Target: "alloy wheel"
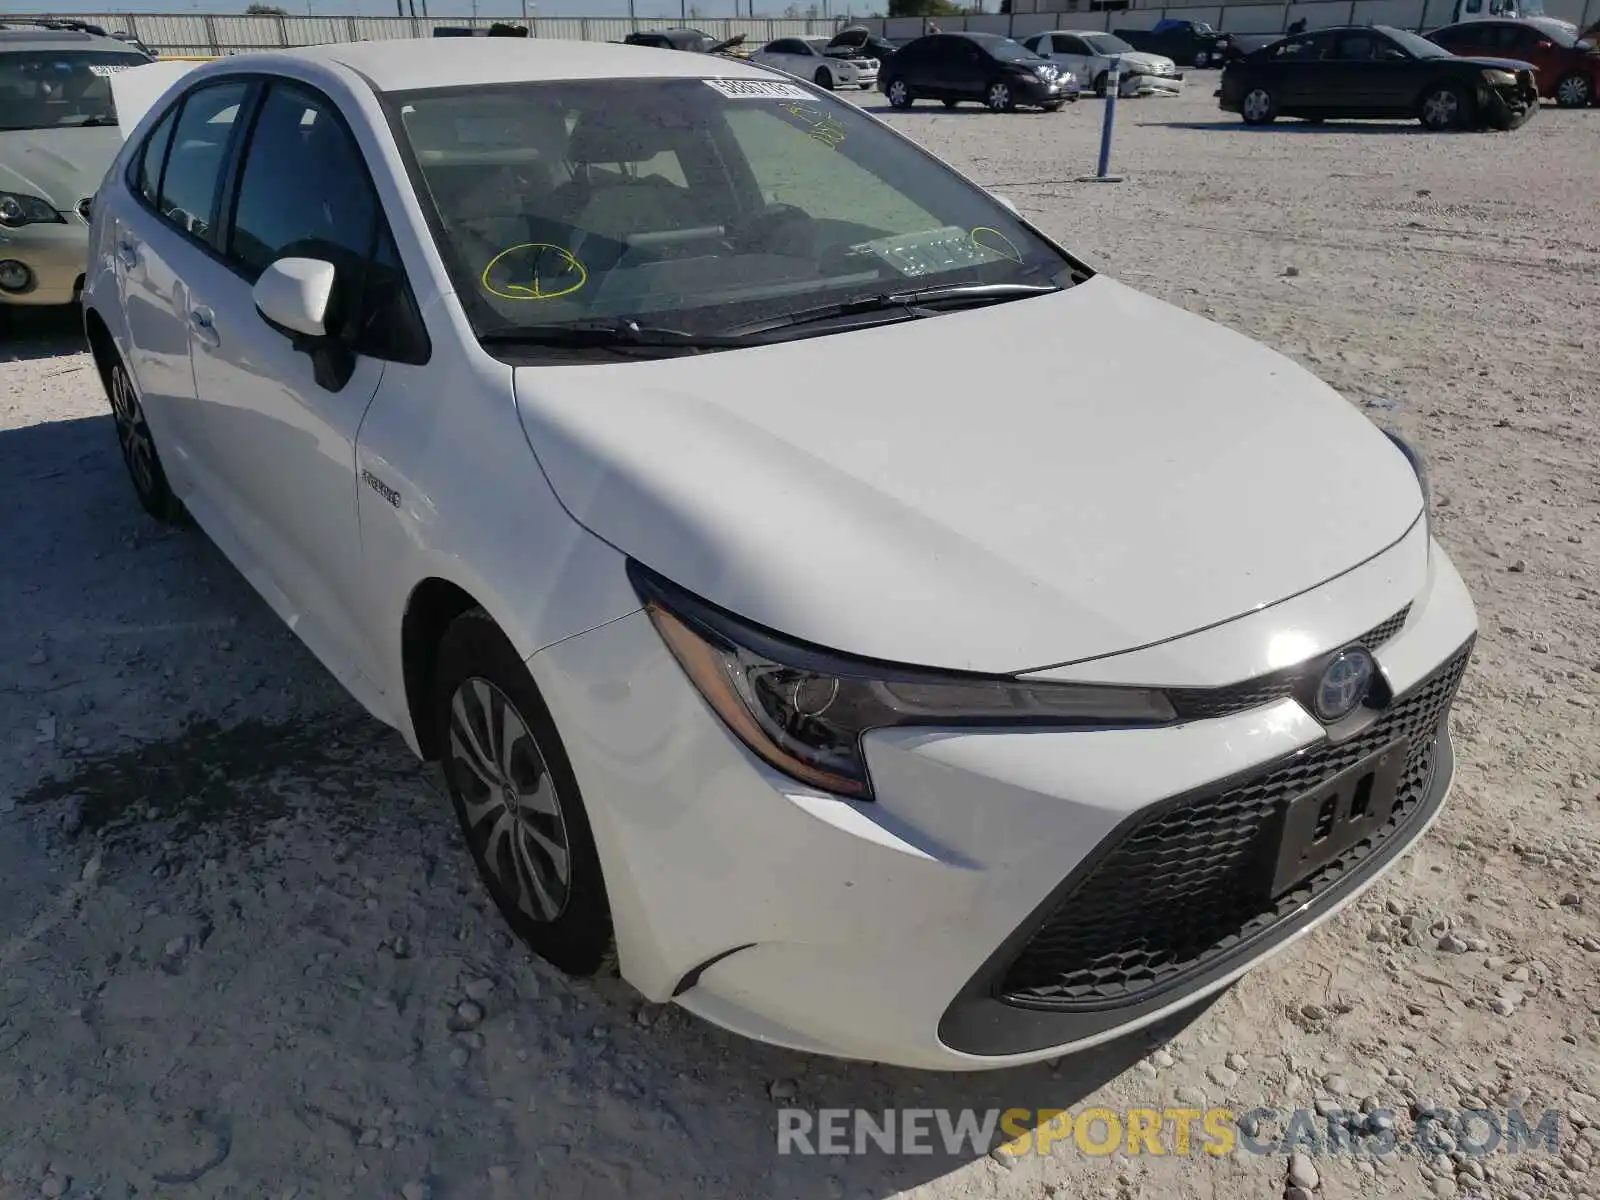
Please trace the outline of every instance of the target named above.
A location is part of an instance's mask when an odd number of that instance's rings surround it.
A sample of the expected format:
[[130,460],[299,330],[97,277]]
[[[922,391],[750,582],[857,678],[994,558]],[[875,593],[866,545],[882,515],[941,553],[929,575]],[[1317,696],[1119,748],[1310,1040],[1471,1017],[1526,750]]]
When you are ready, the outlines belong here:
[[141,497],[151,497],[156,490],[155,452],[149,429],[139,400],[124,368],[118,363],[110,372],[110,398],[120,448],[136,488]]
[[1455,125],[1460,113],[1460,101],[1456,94],[1448,89],[1438,89],[1428,95],[1424,100],[1422,114],[1423,123],[1431,129],[1439,130],[1451,128]]
[[1567,108],[1579,108],[1587,106],[1590,102],[1591,85],[1588,78],[1580,74],[1572,74],[1560,80],[1557,85],[1556,96],[1559,106]]
[[891,104],[897,107],[908,107],[911,99],[908,88],[903,81],[897,80],[889,86],[888,97]]
[[571,848],[561,803],[545,757],[522,715],[500,689],[482,677],[469,677],[458,686],[451,700],[448,750],[462,802],[463,823],[496,887],[530,920],[544,924],[556,920],[565,909],[571,890]]
[[991,110],[998,111],[1003,111],[1011,107],[1011,96],[1008,85],[1001,83],[994,83],[989,89],[987,102]]
[[1265,89],[1257,88],[1247,93],[1242,102],[1242,114],[1247,122],[1254,123],[1264,122],[1270,117],[1272,110],[1272,98]]

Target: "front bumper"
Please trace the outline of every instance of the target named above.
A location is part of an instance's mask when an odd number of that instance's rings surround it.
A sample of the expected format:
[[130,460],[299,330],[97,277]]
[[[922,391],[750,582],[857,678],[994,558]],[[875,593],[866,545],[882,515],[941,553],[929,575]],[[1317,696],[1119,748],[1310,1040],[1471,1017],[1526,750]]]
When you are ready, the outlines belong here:
[[1074,77],[1069,82],[1065,76],[1058,76],[1047,82],[1041,79],[1022,79],[1011,82],[1012,91],[1017,103],[1029,106],[1058,103],[1076,97],[1081,87]]
[[[690,685],[642,612],[542,651],[528,662],[563,736],[588,807],[613,907],[623,974],[650,999],[675,1001],[709,1020],[756,1039],[808,1051],[920,1068],[969,1070],[1015,1065],[1090,1047],[1150,1024],[1215,992],[1346,905],[1419,839],[1444,801],[1454,768],[1445,716],[1477,626],[1470,599],[1453,566],[1435,545],[1424,586],[1375,656],[1396,699],[1358,740],[1387,735],[1402,720],[1415,757],[1400,821],[1313,895],[1245,912],[1224,861],[1241,834],[1271,819],[1274,805],[1314,782],[1319,762],[1349,756],[1296,701],[1277,693],[1171,728],[1065,732],[907,729],[870,734],[866,749],[879,800],[860,804],[817,793],[769,770],[733,741]],[[1124,862],[1121,890],[1100,871],[1134,830],[1222,797],[1231,811],[1185,850],[1217,867],[1184,897],[1173,883],[1188,870],[1142,875]],[[1059,949],[1073,927],[1094,934],[1094,955],[1076,965],[1117,985],[1085,1002]],[[1233,918],[1235,933],[1178,960],[1176,930],[1210,939]]]
[[1120,95],[1124,97],[1157,95],[1180,95],[1183,88],[1183,77],[1181,73],[1173,75],[1138,74],[1124,76],[1120,86]]
[[1494,87],[1484,84],[1479,87],[1477,100],[1478,110],[1486,124],[1494,128],[1508,131],[1518,128],[1530,120],[1539,109],[1537,86],[1524,84],[1513,86]]
[[70,304],[75,300],[84,280],[88,255],[88,228],[75,213],[64,213],[62,224],[30,224],[14,229],[0,227],[0,261],[19,261],[27,267],[32,277],[30,285],[22,292],[10,292],[0,289],[0,305],[52,306]]

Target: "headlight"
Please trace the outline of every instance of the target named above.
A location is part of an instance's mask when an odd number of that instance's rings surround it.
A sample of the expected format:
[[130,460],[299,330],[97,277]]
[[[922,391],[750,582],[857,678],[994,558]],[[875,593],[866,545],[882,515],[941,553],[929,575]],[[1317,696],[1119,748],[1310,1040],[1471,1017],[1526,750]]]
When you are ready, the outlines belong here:
[[1517,81],[1515,73],[1508,71],[1496,69],[1487,69],[1482,72],[1483,81],[1490,86],[1514,86]]
[[964,726],[1080,728],[1162,725],[1177,719],[1173,707],[1162,692],[1139,688],[1023,682],[1009,677],[953,673],[845,657],[819,647],[793,642],[700,600],[630,560],[628,571],[654,625],[692,683],[733,734],[767,764],[803,783],[855,799],[873,798],[861,738],[871,729],[909,726]]
[[33,223],[63,223],[63,219],[50,203],[38,197],[24,194],[0,192],[0,225],[13,228]]
[[1430,538],[1431,538],[1431,489],[1425,463],[1420,453],[1396,433],[1385,430],[1385,434],[1389,439],[1405,456],[1412,467],[1422,492],[1424,503],[1424,516]]

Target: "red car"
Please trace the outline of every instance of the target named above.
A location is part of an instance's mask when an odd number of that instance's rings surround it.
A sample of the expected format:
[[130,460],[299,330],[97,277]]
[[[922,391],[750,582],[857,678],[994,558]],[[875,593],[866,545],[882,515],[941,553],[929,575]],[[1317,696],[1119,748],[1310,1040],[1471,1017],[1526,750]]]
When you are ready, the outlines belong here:
[[1540,95],[1557,101],[1562,108],[1580,108],[1596,102],[1600,94],[1600,52],[1592,41],[1577,36],[1563,24],[1537,18],[1469,20],[1433,31],[1425,36],[1454,54],[1465,56],[1489,55],[1526,62],[1534,66]]

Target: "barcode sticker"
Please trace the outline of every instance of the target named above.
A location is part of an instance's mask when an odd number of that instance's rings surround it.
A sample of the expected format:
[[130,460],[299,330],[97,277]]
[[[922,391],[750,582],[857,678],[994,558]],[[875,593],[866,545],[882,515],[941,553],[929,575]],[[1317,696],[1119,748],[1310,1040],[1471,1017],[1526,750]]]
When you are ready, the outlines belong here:
[[128,70],[133,64],[122,64],[112,65],[94,64],[87,67],[93,75],[100,77],[109,77],[117,73]]
[[815,98],[799,85],[782,82],[752,79],[702,79],[704,83],[728,99],[745,99],[807,100]]

